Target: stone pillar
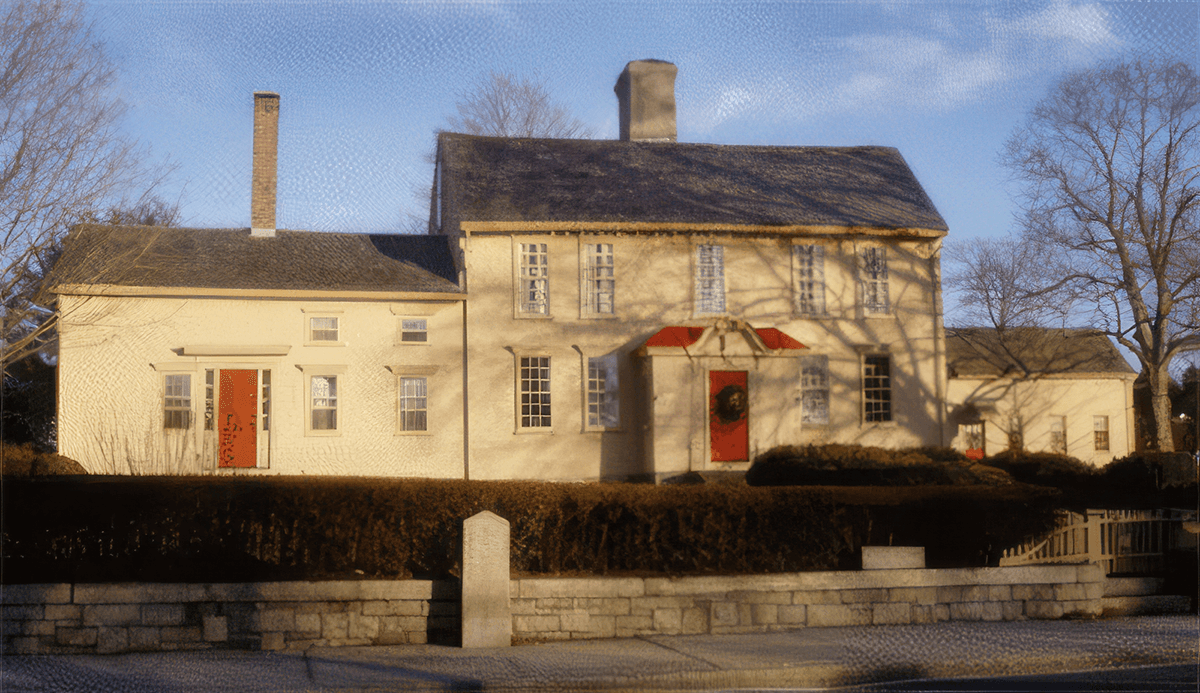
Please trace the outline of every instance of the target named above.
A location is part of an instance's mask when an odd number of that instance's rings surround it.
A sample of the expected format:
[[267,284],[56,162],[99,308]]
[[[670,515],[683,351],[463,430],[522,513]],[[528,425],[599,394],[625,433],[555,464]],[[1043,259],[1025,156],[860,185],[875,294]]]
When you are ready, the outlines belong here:
[[510,526],[508,521],[487,510],[463,521],[462,597],[461,604],[462,648],[507,647],[511,645],[512,619],[509,598],[510,566]]
[[251,236],[274,237],[276,228],[277,160],[278,137],[279,95],[271,92],[254,92],[254,124],[251,203]]

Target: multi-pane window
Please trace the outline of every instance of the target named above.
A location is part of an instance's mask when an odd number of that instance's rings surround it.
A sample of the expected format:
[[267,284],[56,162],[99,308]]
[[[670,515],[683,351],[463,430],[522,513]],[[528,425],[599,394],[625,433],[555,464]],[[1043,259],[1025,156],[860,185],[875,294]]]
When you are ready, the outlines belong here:
[[546,243],[521,243],[519,265],[519,312],[523,314],[548,315],[548,252]]
[[191,376],[187,374],[170,374],[165,376],[164,403],[164,429],[186,429],[190,427],[191,417],[191,395],[190,390]]
[[811,425],[825,425],[829,423],[829,412],[830,396],[828,362],[827,356],[815,355],[801,358],[801,396],[802,400],[801,423]]
[[270,431],[271,400],[271,370],[261,370],[261,406],[260,431]]
[[723,245],[697,245],[696,250],[695,295],[695,314],[722,314],[726,311]]
[[592,428],[610,429],[619,427],[618,373],[616,355],[609,355],[601,357],[588,358],[587,389],[587,427]]
[[610,315],[614,313],[615,281],[614,257],[612,243],[584,244],[583,285],[585,313],[595,315]]
[[985,422],[981,422],[969,423],[962,426],[963,441],[967,452],[967,456],[973,459],[981,459],[985,453]]
[[205,399],[204,430],[213,430],[214,426],[214,406],[215,384],[215,373],[214,369],[205,369]]
[[1053,416],[1050,420],[1050,451],[1056,453],[1063,454],[1067,454],[1066,418],[1061,416]]
[[311,429],[315,431],[324,430],[330,431],[337,430],[338,386],[338,377],[334,375],[313,375],[311,379]]
[[335,342],[339,341],[339,317],[309,317],[309,342]]
[[1096,451],[1107,451],[1110,449],[1109,444],[1109,421],[1108,416],[1103,416],[1097,415],[1093,417],[1094,423],[1094,447]]
[[551,357],[519,357],[520,412],[519,419],[521,428],[547,428],[551,426],[550,358]]
[[820,245],[792,245],[794,276],[794,310],[798,315],[821,315],[825,313],[824,247]]
[[427,320],[423,319],[401,319],[401,342],[406,343],[426,343],[428,339]]
[[869,314],[886,314],[890,311],[888,280],[888,269],[886,247],[863,247],[860,257],[860,278],[862,290],[864,313]]
[[428,419],[427,379],[423,377],[400,377],[399,382],[399,406],[400,430],[412,432],[428,430]]
[[863,362],[863,388],[864,422],[886,422],[892,420],[890,373],[890,359],[886,356],[866,356]]

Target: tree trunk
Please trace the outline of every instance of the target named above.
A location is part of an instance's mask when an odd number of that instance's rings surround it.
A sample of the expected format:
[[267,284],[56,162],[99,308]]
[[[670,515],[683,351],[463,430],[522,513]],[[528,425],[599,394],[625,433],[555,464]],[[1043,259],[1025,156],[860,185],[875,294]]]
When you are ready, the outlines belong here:
[[1148,382],[1150,387],[1151,401],[1151,407],[1153,414],[1157,450],[1164,452],[1174,452],[1174,445],[1171,422],[1171,403],[1168,395],[1170,379],[1169,372],[1164,368],[1156,368],[1148,372]]

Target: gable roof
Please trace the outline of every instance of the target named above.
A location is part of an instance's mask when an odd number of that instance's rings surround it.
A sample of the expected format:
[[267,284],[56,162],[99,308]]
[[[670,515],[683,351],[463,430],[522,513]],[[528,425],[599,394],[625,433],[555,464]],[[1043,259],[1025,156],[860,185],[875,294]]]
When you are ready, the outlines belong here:
[[1074,374],[1115,374],[1132,376],[1135,372],[1116,348],[1108,336],[1098,331],[1089,329],[1038,328],[1011,328],[1002,335],[994,328],[968,328],[947,328],[946,333],[947,363],[951,377],[996,377],[1008,375],[1020,375],[1026,371],[1034,375]]
[[405,292],[461,294],[448,237],[415,235],[380,235],[279,231],[271,238],[251,237],[248,229],[196,229],[79,225],[71,231],[50,277],[55,293],[88,293],[97,285],[117,288],[156,288],[210,290],[321,292]]
[[923,235],[944,236],[948,227],[897,149],[884,147],[795,147],[698,144],[634,141],[500,138],[443,133],[438,136],[443,209],[452,210],[465,229],[473,223],[521,222],[548,223],[668,224],[784,227],[791,226],[861,227],[923,231]]

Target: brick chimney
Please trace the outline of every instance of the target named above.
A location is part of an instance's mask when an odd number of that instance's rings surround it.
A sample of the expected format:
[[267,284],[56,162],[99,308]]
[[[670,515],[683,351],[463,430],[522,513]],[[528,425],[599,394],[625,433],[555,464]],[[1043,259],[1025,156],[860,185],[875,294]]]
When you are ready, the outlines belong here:
[[279,95],[272,92],[254,92],[254,126],[251,203],[251,236],[262,237],[274,237],[276,228],[277,149],[278,139]]
[[677,137],[674,86],[677,70],[675,64],[658,60],[636,60],[628,63],[619,77],[614,89],[619,100],[620,139],[626,141],[646,141],[675,142]]

